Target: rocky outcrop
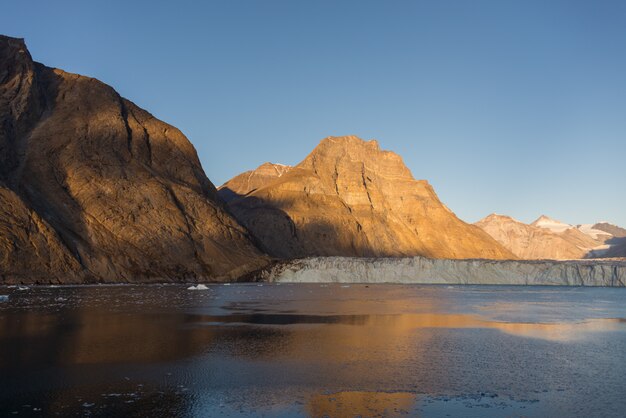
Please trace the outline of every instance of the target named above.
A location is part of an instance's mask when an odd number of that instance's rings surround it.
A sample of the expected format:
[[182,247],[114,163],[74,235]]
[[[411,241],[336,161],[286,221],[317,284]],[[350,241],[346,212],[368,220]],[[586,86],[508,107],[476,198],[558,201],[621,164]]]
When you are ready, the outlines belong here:
[[282,262],[256,273],[258,279],[273,282],[300,283],[392,283],[443,284],[487,284],[510,285],[557,285],[580,286],[609,286],[622,287],[626,286],[626,261],[608,260],[547,261],[427,259],[422,257],[370,259],[366,258],[326,257],[324,258],[311,258]]
[[264,265],[268,260],[251,242],[248,233],[226,210],[214,187],[205,175],[192,145],[179,130],[159,120],[118,94],[114,89],[94,79],[46,67],[33,62],[23,40],[1,36],[0,41],[0,216],[0,282],[120,282],[182,280],[228,280]]
[[[229,206],[237,219],[249,229],[268,253],[281,258],[312,256],[409,256],[420,255],[437,258],[516,258],[480,228],[464,223],[440,202],[432,187],[425,180],[415,180],[399,155],[380,149],[376,141],[364,141],[354,136],[326,138],[300,163],[279,176],[265,176],[262,181],[249,187],[245,183],[247,175],[239,176],[222,186],[220,193],[229,200]],[[239,197],[232,196],[234,191]]]

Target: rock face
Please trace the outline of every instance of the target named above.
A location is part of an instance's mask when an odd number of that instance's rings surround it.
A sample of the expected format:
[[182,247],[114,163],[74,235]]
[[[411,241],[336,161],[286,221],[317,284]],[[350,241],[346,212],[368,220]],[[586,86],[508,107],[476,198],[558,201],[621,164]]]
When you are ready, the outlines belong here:
[[354,136],[325,138],[302,162],[280,175],[258,176],[259,181],[248,187],[246,183],[247,174],[236,177],[220,188],[220,193],[226,198],[233,213],[256,237],[265,251],[274,256],[282,258],[292,258],[308,256],[408,256],[421,255],[436,258],[516,258],[480,228],[464,223],[440,202],[432,187],[426,181],[414,179],[400,157],[395,153],[381,150],[376,141],[364,141]]
[[179,130],[159,120],[122,97],[112,88],[94,79],[61,71],[33,62],[23,40],[0,36],[0,282],[111,282],[180,280],[184,279],[227,280],[264,265],[268,260],[252,243],[247,232],[227,212],[214,187],[205,175],[192,145]]
[[340,257],[325,257],[323,258],[309,258],[284,262],[257,272],[257,278],[273,282],[304,283],[405,283],[434,284],[475,284],[604,286],[626,287],[626,261],[601,261],[597,260],[557,261],[469,260],[429,259],[421,257],[376,259]]
[[626,253],[621,246],[624,242],[624,238],[615,237],[605,229],[618,231],[622,228],[611,225],[604,229],[596,227],[602,224],[576,226],[560,222],[543,215],[530,224],[523,223],[508,216],[493,214],[474,224],[481,228],[521,259],[570,259],[624,257]]

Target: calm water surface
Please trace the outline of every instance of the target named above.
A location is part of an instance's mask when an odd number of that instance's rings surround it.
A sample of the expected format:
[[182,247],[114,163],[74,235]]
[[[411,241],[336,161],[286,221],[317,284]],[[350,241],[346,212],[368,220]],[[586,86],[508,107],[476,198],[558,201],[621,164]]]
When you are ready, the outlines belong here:
[[595,416],[626,417],[626,289],[482,286],[459,286],[234,284],[209,286],[209,290],[188,290],[183,286],[40,287],[22,290],[0,286],[0,295],[9,295],[8,301],[0,301],[0,416],[213,416],[433,416],[485,417],[518,416]]

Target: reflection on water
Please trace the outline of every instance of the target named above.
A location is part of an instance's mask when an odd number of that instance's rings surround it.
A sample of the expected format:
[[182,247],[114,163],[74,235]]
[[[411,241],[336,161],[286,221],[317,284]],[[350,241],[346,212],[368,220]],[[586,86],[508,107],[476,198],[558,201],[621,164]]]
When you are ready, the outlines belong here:
[[356,416],[397,416],[406,415],[415,411],[416,395],[411,393],[401,392],[392,393],[382,392],[340,392],[326,395],[322,394],[312,396],[307,405],[307,413],[312,416],[317,417],[323,417],[352,418]]
[[0,415],[14,412],[71,415],[136,416],[155,415],[204,416],[217,414],[239,416],[388,416],[405,415],[500,416],[504,413],[542,416],[551,414],[620,416],[626,405],[622,395],[626,379],[626,365],[620,360],[626,351],[626,292],[621,289],[407,286],[232,285],[211,287],[206,291],[187,291],[185,286],[136,286],[35,288],[25,292],[0,287],[0,294],[10,294],[9,301],[0,304]]

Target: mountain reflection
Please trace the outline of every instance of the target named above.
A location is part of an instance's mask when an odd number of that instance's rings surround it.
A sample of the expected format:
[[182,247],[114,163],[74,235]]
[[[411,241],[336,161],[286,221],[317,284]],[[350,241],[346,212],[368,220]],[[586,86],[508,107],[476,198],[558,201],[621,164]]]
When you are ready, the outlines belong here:
[[[301,416],[391,416],[415,410],[417,394],[464,394],[484,391],[526,393],[530,398],[537,388],[564,389],[588,364],[590,373],[621,374],[624,366],[602,360],[614,356],[626,329],[623,306],[618,297],[605,294],[595,303],[569,292],[558,302],[543,303],[550,291],[522,292],[463,290],[462,296],[449,289],[400,287],[356,288],[297,286],[216,286],[202,293],[189,292],[180,287],[34,289],[24,293],[13,293],[9,303],[0,306],[0,414],[29,406],[41,408],[43,414],[110,416],[146,416],[164,408],[173,415],[237,415],[238,410],[265,411],[266,415]],[[590,344],[595,346],[594,360],[585,354]],[[526,370],[536,371],[529,382]],[[501,320],[517,316],[518,321]]]
[[400,392],[341,392],[330,394],[320,394],[312,396],[307,405],[307,411],[310,417],[334,417],[338,418],[369,417],[387,417],[406,416],[413,411],[416,400],[416,394]]

